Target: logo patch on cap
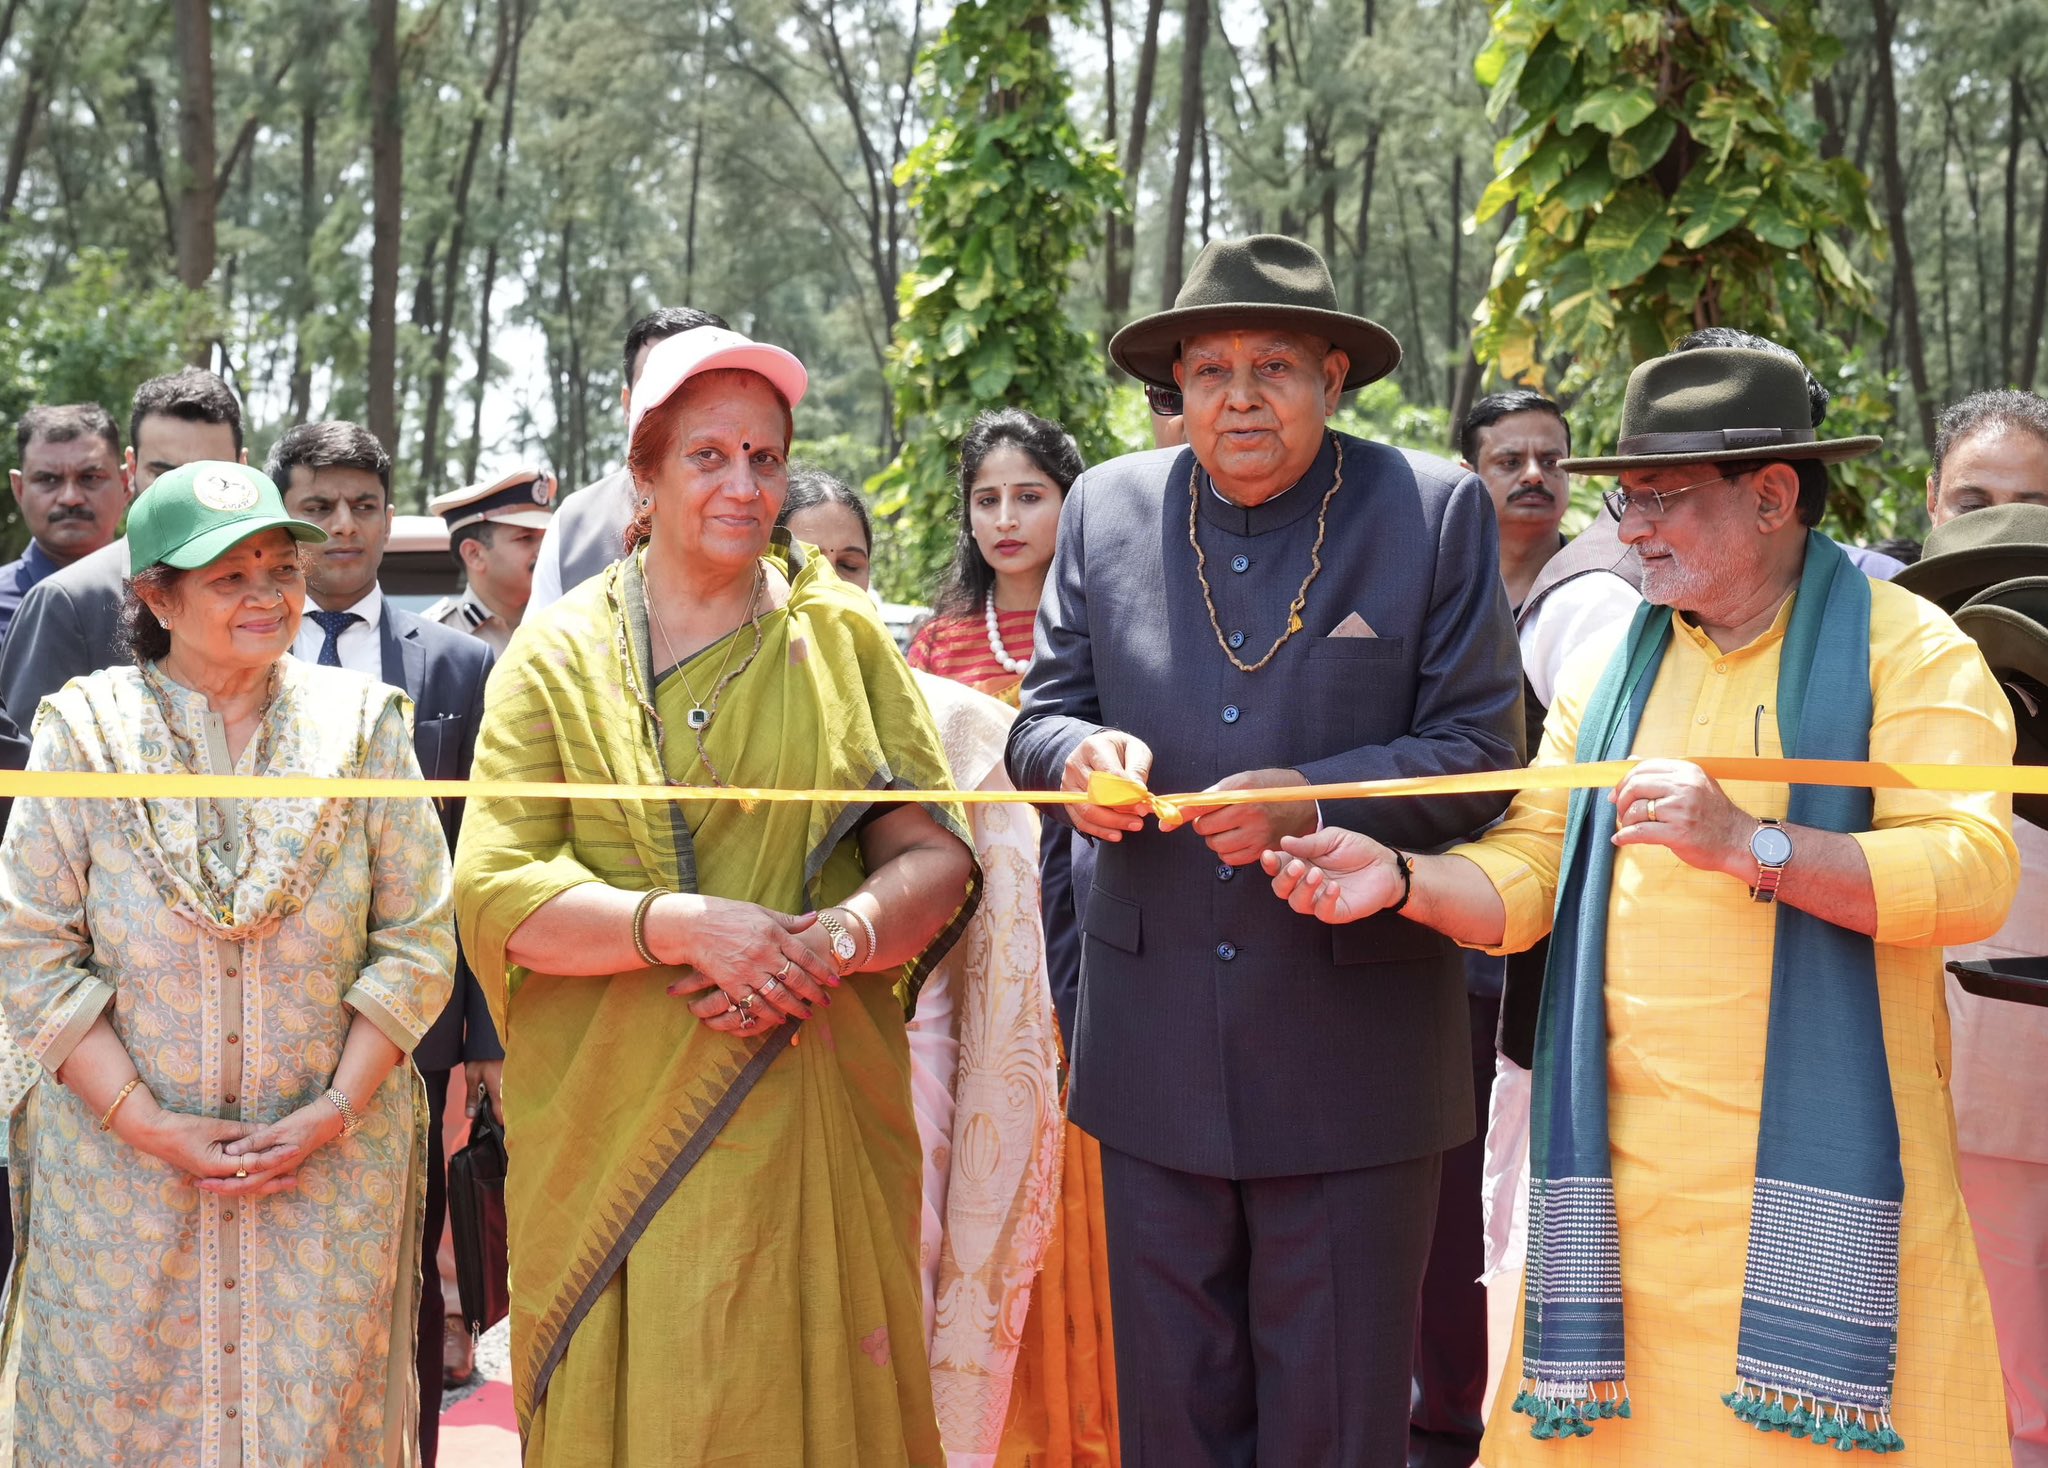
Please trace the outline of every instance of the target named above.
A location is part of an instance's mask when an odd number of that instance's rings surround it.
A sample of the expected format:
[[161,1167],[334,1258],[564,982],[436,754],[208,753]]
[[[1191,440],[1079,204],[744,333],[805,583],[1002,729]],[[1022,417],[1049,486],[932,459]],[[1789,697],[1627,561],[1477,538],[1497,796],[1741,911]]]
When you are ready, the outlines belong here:
[[224,513],[238,512],[255,508],[259,502],[259,492],[254,482],[243,476],[217,470],[209,470],[196,475],[193,485],[194,496],[205,508]]
[[541,506],[549,505],[553,497],[553,483],[549,476],[544,474],[531,481],[531,492],[534,503]]

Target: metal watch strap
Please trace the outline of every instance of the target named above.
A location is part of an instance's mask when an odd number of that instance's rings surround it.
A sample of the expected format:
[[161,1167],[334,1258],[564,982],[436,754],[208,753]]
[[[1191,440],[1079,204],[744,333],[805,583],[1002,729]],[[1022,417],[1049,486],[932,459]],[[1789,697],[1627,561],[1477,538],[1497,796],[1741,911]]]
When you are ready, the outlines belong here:
[[819,911],[818,924],[825,929],[831,941],[830,949],[835,971],[842,977],[850,971],[850,964],[841,960],[838,950],[839,941],[843,939],[850,945],[854,943],[849,929],[828,911]]
[[[1752,901],[1763,904],[1771,904],[1775,902],[1784,869],[1784,863],[1769,867],[1757,858],[1758,874],[1756,882],[1750,889]],[[1758,829],[1781,826],[1783,822],[1770,818],[1759,818]]]

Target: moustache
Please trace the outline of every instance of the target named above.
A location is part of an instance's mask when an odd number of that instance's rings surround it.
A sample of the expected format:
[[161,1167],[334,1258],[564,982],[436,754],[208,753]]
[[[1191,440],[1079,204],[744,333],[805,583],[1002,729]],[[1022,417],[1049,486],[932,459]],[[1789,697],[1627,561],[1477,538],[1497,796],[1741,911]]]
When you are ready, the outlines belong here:
[[1539,500],[1545,504],[1556,504],[1556,498],[1547,488],[1540,486],[1522,486],[1513,491],[1508,498],[1508,503],[1512,504],[1526,500],[1535,501]]
[[96,520],[96,514],[91,508],[84,506],[60,506],[53,509],[47,517],[46,523],[54,524],[74,520],[91,522]]

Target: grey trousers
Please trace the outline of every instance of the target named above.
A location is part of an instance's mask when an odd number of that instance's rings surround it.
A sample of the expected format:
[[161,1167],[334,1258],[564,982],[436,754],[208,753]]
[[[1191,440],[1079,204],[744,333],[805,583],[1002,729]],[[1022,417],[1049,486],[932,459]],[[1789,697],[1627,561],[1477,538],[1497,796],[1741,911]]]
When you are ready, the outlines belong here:
[[1127,1468],[1403,1468],[1407,1453],[1413,1342],[1438,1195],[1441,1155],[1346,1172],[1239,1181],[1178,1172],[1103,1147],[1102,1156],[1122,1453]]

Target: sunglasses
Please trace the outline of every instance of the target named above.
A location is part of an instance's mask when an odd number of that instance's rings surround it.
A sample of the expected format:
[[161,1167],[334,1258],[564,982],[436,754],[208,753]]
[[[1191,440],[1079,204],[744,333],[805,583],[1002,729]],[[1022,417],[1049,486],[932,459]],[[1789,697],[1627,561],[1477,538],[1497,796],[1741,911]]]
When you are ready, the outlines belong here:
[[1179,390],[1147,385],[1144,390],[1152,415],[1160,417],[1181,416],[1184,411],[1183,395]]

